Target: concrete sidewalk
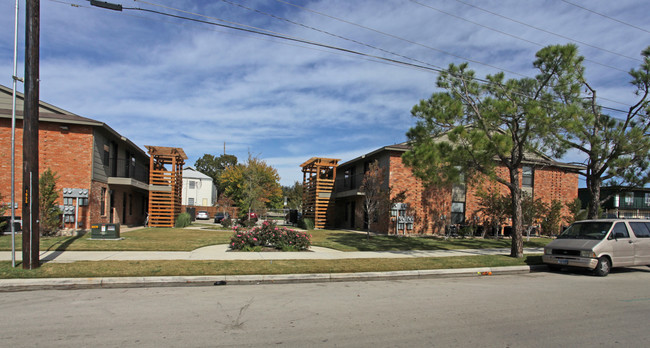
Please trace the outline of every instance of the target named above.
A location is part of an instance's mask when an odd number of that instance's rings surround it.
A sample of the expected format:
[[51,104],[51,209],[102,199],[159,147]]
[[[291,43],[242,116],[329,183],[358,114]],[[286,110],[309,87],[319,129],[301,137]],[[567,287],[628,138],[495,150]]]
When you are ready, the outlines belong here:
[[[299,274],[273,275],[207,276],[141,277],[70,278],[0,279],[0,292],[13,291],[57,289],[152,287],[169,286],[200,286],[262,284],[349,281],[360,281],[446,277],[455,276],[482,276],[523,273],[545,270],[546,266],[513,266],[509,267],[427,270],[382,272]],[[213,245],[188,252],[160,251],[151,252],[143,251],[50,251],[42,252],[40,258],[42,262],[65,263],[80,261],[107,261],[150,260],[288,260],[324,259],[395,258],[442,257],[484,255],[508,255],[510,250],[506,248],[492,249],[430,250],[362,252],[344,252],[313,246],[309,252],[228,252],[228,245]],[[543,253],[543,248],[525,248],[524,253],[528,254]],[[2,251],[0,255],[0,260],[11,261],[11,252]],[[21,261],[21,253],[17,251],[16,259]]]
[[[373,258],[407,258],[430,257],[471,256],[480,255],[509,255],[510,248],[478,249],[433,250],[389,251],[373,251],[343,252],[326,248],[311,246],[310,251],[302,252],[234,252],[228,251],[228,244],[205,247],[186,252],[182,251],[49,251],[41,252],[40,258],[42,262],[66,263],[78,261],[122,261],[145,260],[289,260],[324,259],[322,260]],[[543,248],[524,248],[524,254],[543,254]],[[0,255],[0,261],[11,261],[11,252],[2,251]],[[21,260],[22,252],[16,252],[16,260]]]

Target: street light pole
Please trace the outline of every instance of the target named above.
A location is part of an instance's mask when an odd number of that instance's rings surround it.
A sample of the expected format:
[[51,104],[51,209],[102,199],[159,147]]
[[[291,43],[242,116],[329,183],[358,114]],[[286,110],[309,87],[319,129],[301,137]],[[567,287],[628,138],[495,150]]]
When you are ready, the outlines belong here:
[[11,154],[11,218],[10,222],[11,226],[12,242],[12,267],[16,268],[15,245],[15,187],[15,135],[16,113],[16,86],[19,79],[17,76],[17,55],[18,33],[19,0],[15,0],[15,15],[14,38],[13,76],[12,77],[13,82],[12,107]]

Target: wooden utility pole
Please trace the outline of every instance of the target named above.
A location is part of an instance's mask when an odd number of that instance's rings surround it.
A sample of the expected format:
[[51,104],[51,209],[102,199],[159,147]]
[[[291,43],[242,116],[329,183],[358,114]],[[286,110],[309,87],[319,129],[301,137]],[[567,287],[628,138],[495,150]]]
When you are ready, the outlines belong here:
[[40,0],[26,0],[26,21],[24,105],[23,128],[23,166],[22,219],[23,223],[22,244],[22,260],[23,269],[33,269],[40,267],[39,248],[39,161],[39,151],[38,147],[39,141],[39,114],[39,43],[40,21]]

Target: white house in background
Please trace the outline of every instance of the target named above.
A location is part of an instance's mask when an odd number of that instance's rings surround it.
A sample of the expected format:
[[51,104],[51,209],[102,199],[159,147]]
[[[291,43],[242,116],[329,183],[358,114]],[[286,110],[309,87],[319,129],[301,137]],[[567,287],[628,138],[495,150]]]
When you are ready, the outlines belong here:
[[188,206],[212,206],[216,203],[217,193],[215,185],[210,177],[190,167],[183,168],[183,181],[182,204]]

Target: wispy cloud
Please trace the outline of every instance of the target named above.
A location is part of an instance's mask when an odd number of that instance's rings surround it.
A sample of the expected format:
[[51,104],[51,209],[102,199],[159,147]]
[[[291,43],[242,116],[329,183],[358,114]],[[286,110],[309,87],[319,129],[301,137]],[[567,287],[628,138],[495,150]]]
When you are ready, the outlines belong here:
[[[312,156],[340,158],[345,161],[382,146],[404,141],[407,129],[414,124],[409,112],[412,106],[435,91],[436,74],[352,54],[135,11],[117,12],[88,7],[86,0],[68,0],[84,7],[72,7],[61,2],[41,1],[41,99],[75,113],[104,122],[139,145],[183,146],[191,164],[204,153],[221,154],[226,143],[226,151],[245,161],[248,152],[259,155],[279,171],[284,185],[302,179],[299,165]],[[292,7],[280,1],[231,1],[305,25],[298,25],[218,1],[206,2],[159,0],[159,4],[347,49],[430,67],[445,67],[450,63],[468,61],[479,77],[504,70],[510,77],[533,76],[532,60],[540,45],[568,42],[554,33],[595,46],[579,45],[586,62],[588,77],[603,97],[628,104],[635,100],[625,72],[640,62],[608,52],[635,57],[648,45],[650,35],[569,5],[553,0],[525,2],[515,0],[468,2],[492,13],[455,1],[418,0],[426,7],[410,1],[355,1],[333,0],[295,3],[328,16]],[[596,0],[584,5],[640,27],[647,27],[650,2]],[[0,46],[0,84],[10,85],[13,48],[13,0],[2,0],[0,7]],[[131,0],[123,5],[146,7],[172,13],[168,10]],[[605,105],[625,109],[624,105],[603,101]]]

